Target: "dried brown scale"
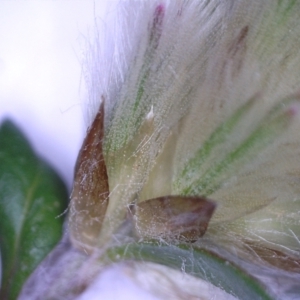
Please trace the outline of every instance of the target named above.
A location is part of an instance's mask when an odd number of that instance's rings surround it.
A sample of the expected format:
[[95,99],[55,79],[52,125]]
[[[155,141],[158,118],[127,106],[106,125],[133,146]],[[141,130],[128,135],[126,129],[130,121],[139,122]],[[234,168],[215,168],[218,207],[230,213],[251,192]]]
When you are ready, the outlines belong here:
[[210,219],[216,207],[215,203],[202,197],[165,196],[147,200],[136,205],[131,208],[136,233],[140,238],[149,239],[163,239],[172,242],[195,242],[199,237],[203,236],[207,228]]
[[74,184],[71,198],[69,220],[69,227],[71,240],[75,246],[85,251],[90,252],[96,246],[102,223],[107,207],[108,203],[109,190],[108,177],[102,149],[102,142],[104,134],[104,100],[103,98],[99,110],[92,124],[89,128],[76,162]]

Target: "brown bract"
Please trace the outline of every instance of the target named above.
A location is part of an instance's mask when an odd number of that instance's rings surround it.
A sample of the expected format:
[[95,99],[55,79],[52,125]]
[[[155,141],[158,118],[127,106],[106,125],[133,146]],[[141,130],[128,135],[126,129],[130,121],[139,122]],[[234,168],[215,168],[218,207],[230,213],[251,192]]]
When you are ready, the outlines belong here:
[[173,242],[179,241],[182,242],[195,242],[199,237],[203,236],[207,228],[210,219],[215,209],[216,205],[215,203],[202,197],[165,196],[141,202],[132,207],[131,211],[133,215],[134,225],[136,234],[141,238],[146,239],[162,239],[166,241]]
[[101,226],[108,204],[109,190],[108,177],[102,149],[102,142],[104,134],[104,102],[103,98],[99,110],[92,124],[89,128],[87,134],[80,151],[76,162],[74,182],[70,205],[69,220],[69,227],[71,242],[77,247],[87,252],[91,252],[97,243],[101,228]]

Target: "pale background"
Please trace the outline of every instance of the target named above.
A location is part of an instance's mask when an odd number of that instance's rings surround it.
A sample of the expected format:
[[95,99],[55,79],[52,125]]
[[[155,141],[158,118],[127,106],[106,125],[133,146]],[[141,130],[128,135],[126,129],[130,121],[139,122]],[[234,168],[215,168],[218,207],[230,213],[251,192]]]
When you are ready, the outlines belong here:
[[10,118],[25,132],[39,154],[46,158],[61,174],[70,187],[72,180],[73,166],[82,140],[85,132],[84,107],[84,101],[86,97],[85,85],[81,75],[81,63],[84,50],[84,41],[93,29],[95,16],[105,22],[105,7],[107,0],[94,1],[88,0],[30,0],[10,1],[0,0],[0,123],[5,118]]
[[[13,120],[24,132],[38,153],[52,164],[61,175],[70,189],[72,181],[74,163],[85,132],[86,122],[83,117],[84,113],[84,101],[86,97],[86,89],[81,76],[81,59],[84,51],[83,42],[93,28],[95,16],[105,21],[107,15],[106,6],[107,0],[59,0],[0,0],[0,123],[6,118]],[[135,285],[117,268],[112,268],[104,273],[95,289],[98,292],[87,294],[84,299],[153,299]],[[115,13],[110,9],[109,13]]]

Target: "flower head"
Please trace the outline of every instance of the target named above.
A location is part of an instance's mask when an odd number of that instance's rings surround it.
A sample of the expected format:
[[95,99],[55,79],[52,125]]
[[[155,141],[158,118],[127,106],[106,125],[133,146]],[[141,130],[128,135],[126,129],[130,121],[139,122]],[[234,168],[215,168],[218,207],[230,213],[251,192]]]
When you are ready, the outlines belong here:
[[[102,247],[115,237],[119,230],[128,220],[128,212],[144,210],[142,214],[135,214],[137,231],[143,239],[148,228],[152,229],[151,237],[161,238],[161,215],[166,212],[164,196],[174,200],[171,207],[179,207],[183,202],[196,197],[212,199],[217,205],[213,216],[205,214],[208,228],[203,238],[196,237],[197,245],[218,245],[250,261],[257,259],[267,265],[275,265],[290,271],[299,270],[300,202],[300,181],[299,91],[300,85],[298,48],[300,39],[300,24],[296,15],[300,8],[298,1],[233,1],[217,1],[141,1],[130,7],[127,3],[121,4],[121,32],[116,32],[119,39],[111,52],[111,61],[105,61],[107,74],[100,73],[99,57],[101,50],[98,44],[92,46],[91,53],[93,66],[89,61],[92,106],[97,107],[101,98],[103,136],[94,134],[94,139],[100,139],[83,160],[84,151],[94,143],[87,138],[79,159],[79,166],[88,165],[82,173],[76,175],[71,205],[70,225],[73,236],[85,247]],[[154,203],[158,209],[156,218],[145,221],[150,214],[156,214],[150,207]],[[88,136],[93,134],[96,124],[92,123]],[[81,211],[77,209],[80,201],[86,201]],[[92,225],[91,243],[84,237],[89,234]],[[99,177],[91,175],[100,171],[106,171]],[[91,218],[97,204],[99,212]],[[270,258],[270,253],[276,253],[275,259]],[[90,190],[98,190],[95,196]],[[80,193],[84,195],[78,201]]]

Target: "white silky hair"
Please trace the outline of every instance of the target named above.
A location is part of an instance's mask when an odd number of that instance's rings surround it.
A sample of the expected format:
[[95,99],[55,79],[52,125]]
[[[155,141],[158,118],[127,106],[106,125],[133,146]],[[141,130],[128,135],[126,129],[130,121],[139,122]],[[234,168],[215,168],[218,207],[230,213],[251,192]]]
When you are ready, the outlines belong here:
[[[126,169],[129,158],[107,158],[107,163],[112,197],[118,194],[117,199],[110,201],[108,212],[112,212],[119,206],[125,207],[137,192],[142,200],[176,192],[172,186],[172,178],[181,170],[187,159],[191,157],[211,132],[239,107],[256,94],[261,96],[253,113],[244,120],[239,133],[230,139],[239,141],[262,119],[271,106],[287,95],[297,92],[299,84],[298,68],[300,61],[297,51],[299,42],[296,12],[289,12],[292,16],[286,21],[282,16],[288,12],[289,3],[269,1],[184,1],[164,1],[120,1],[112,10],[115,16],[113,26],[104,27],[105,37],[100,36],[101,21],[96,21],[95,36],[89,38],[88,50],[84,62],[84,75],[89,87],[88,112],[89,120],[93,119],[98,109],[100,100],[105,98],[105,125],[106,137],[104,144],[106,153],[122,149],[137,136],[139,128],[146,122],[150,111],[153,121],[148,137],[139,141],[133,154],[138,155],[140,160],[133,175],[131,165]],[[149,40],[156,9],[162,6],[162,28],[158,43],[153,52],[149,53]],[[142,69],[148,64],[147,78],[136,114],[132,114],[140,86]],[[287,27],[289,35],[290,44],[286,38]],[[169,155],[173,159],[166,159],[164,154]],[[224,152],[221,148],[218,155]]]
[[[87,50],[83,59],[84,75],[89,87],[89,97],[86,101],[90,123],[97,111],[103,95],[106,102],[106,112],[109,116],[116,103],[124,101],[127,94],[132,95],[136,92],[135,84],[140,70],[145,62],[144,55],[148,47],[149,29],[153,20],[156,7],[162,5],[164,10],[162,35],[159,40],[159,44],[153,56],[152,67],[154,73],[151,78],[151,89],[156,91],[147,90],[150,100],[152,95],[158,97],[164,103],[170,95],[175,95],[170,90],[179,93],[177,99],[172,98],[174,105],[172,112],[176,111],[175,107],[181,102],[180,96],[190,88],[203,87],[196,89],[193,98],[197,99],[204,92],[212,92],[212,88],[219,91],[221,83],[222,92],[228,92],[228,88],[238,89],[238,84],[231,86],[240,81],[231,76],[234,71],[234,64],[227,51],[232,41],[246,25],[250,27],[249,33],[251,41],[257,37],[268,11],[275,8],[271,1],[245,3],[247,1],[223,1],[219,0],[209,1],[205,0],[197,1],[182,0],[172,1],[120,1],[115,3],[109,11],[108,16],[112,15],[107,23],[95,18],[95,33],[88,37]],[[263,74],[255,73],[256,79],[249,75],[255,71],[259,73],[262,69],[255,64],[252,68],[244,71],[243,80],[251,80],[251,88],[243,85],[243,92],[251,95],[260,88],[258,84]],[[256,54],[259,59],[265,53],[265,45],[258,45],[262,37],[258,37],[257,42],[250,47],[259,50]],[[225,74],[219,74],[226,60],[227,62]],[[250,57],[246,56],[247,61],[251,58],[254,64],[253,52]],[[281,94],[292,89],[285,89],[281,88]],[[276,65],[280,57],[271,63]],[[270,64],[270,57],[264,64]],[[275,84],[271,84],[270,88],[274,88]],[[159,64],[165,68],[159,68]]]
[[[116,11],[115,22],[111,28],[99,20],[96,20],[95,35],[88,38],[87,51],[83,59],[84,76],[89,88],[89,98],[87,102],[87,113],[90,124],[97,112],[102,98],[105,102],[105,121],[107,145],[106,152],[111,191],[106,230],[112,227],[111,234],[121,224],[119,212],[129,204],[135,196],[139,196],[138,201],[173,193],[172,179],[213,130],[233,112],[255,94],[262,93],[259,105],[244,122],[239,136],[233,137],[239,141],[255,123],[263,118],[265,112],[283,96],[297,91],[299,76],[289,76],[297,73],[300,59],[295,55],[299,39],[292,45],[288,43],[282,44],[283,30],[279,29],[272,35],[276,21],[274,9],[276,5],[271,1],[206,1],[121,1],[112,9]],[[225,225],[218,238],[225,240],[229,236],[236,241],[235,230],[254,233],[250,220],[242,221],[234,228]],[[148,53],[150,35],[156,13],[162,18],[163,26],[158,44]],[[132,115],[142,70],[148,62],[147,79],[149,84],[145,85],[138,109],[138,117]],[[236,188],[234,177],[220,194],[220,202],[228,190],[228,194]],[[293,230],[294,247],[298,246],[297,234]],[[140,127],[148,138],[144,140],[138,133]],[[128,132],[119,134],[125,121]],[[295,29],[290,32],[290,38],[298,37]],[[132,153],[131,141],[137,142],[137,146]],[[101,36],[102,31],[98,26],[104,25],[105,38]],[[236,202],[244,190],[240,194],[234,191]],[[116,155],[112,158],[109,156],[111,148]],[[158,274],[168,276],[168,271],[162,274],[159,269]],[[209,237],[216,237],[211,230]],[[137,157],[138,164],[131,162]],[[246,223],[250,228],[241,228]],[[123,153],[131,156],[123,158]],[[226,231],[232,229],[228,236]],[[261,232],[260,241],[264,238]],[[156,12],[159,6],[161,12]]]

